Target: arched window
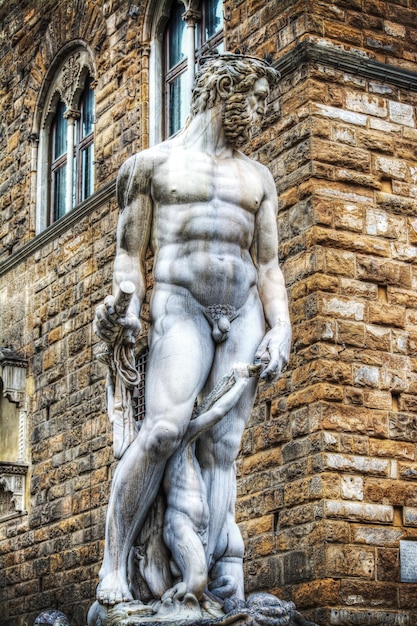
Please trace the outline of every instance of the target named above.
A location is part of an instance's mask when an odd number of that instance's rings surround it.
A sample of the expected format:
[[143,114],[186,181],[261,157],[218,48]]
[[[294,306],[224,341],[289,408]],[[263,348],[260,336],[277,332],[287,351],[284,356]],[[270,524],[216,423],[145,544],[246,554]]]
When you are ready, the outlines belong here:
[[213,50],[223,52],[223,0],[165,0],[152,6],[153,12],[146,17],[144,37],[151,42],[150,59],[150,143],[154,144],[176,133],[183,125],[188,114],[195,69],[201,56]]
[[63,216],[94,192],[93,152],[94,138],[94,71],[90,54],[79,43],[68,52],[62,51],[51,67],[44,81],[44,87],[38,100],[35,118],[33,136],[39,140],[39,147],[35,152],[33,160],[36,172],[36,231],[40,232]]

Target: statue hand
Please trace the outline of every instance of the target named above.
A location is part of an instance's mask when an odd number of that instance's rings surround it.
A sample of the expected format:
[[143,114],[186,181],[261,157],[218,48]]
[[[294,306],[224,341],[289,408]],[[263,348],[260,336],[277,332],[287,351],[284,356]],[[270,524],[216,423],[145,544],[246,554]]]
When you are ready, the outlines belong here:
[[259,346],[255,356],[255,361],[259,361],[265,365],[260,377],[270,384],[274,383],[278,378],[281,372],[288,362],[290,353],[291,341],[291,328],[289,323],[284,322],[278,324],[269,330]]
[[102,304],[97,307],[95,318],[93,322],[94,330],[98,337],[108,344],[114,345],[117,340],[121,339],[124,344],[129,345],[134,345],[135,340],[141,329],[141,324],[137,316],[133,313],[129,311],[123,315],[118,315],[115,306],[115,300],[114,296],[107,296]]

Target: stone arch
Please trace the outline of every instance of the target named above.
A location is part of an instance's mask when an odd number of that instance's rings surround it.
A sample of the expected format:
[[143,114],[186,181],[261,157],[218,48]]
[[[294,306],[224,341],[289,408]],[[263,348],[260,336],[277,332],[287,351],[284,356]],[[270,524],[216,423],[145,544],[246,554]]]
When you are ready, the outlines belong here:
[[32,134],[39,134],[42,128],[47,127],[57,101],[60,97],[70,110],[77,106],[79,97],[84,85],[88,73],[96,80],[96,71],[91,50],[82,40],[74,40],[62,47],[53,60],[44,78],[37,100],[32,129]]

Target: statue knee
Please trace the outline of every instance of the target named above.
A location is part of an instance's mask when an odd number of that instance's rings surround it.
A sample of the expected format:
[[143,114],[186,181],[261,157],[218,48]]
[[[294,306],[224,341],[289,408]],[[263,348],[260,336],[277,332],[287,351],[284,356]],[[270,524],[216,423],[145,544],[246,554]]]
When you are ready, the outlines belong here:
[[154,460],[166,460],[174,453],[180,443],[183,434],[175,424],[165,422],[159,422],[154,425],[146,437],[145,446],[147,452]]

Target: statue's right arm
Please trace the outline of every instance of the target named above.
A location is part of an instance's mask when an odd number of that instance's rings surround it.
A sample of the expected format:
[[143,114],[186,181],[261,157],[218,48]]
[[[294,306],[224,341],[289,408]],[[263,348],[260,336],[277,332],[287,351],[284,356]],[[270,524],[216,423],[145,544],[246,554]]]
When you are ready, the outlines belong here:
[[[151,177],[152,166],[146,152],[132,156],[122,165],[117,180],[117,197],[119,206],[121,210],[117,228],[117,237],[113,279],[113,296],[108,296],[102,305],[97,308],[95,322],[95,329],[98,336],[112,344],[120,331],[120,327],[124,327],[124,335],[126,343],[133,343],[141,328],[139,317],[146,290],[144,263],[146,252],[149,242],[152,218]],[[122,281],[131,281],[136,287],[127,314],[121,317],[116,316],[114,305],[114,300],[119,291],[119,287]]]

